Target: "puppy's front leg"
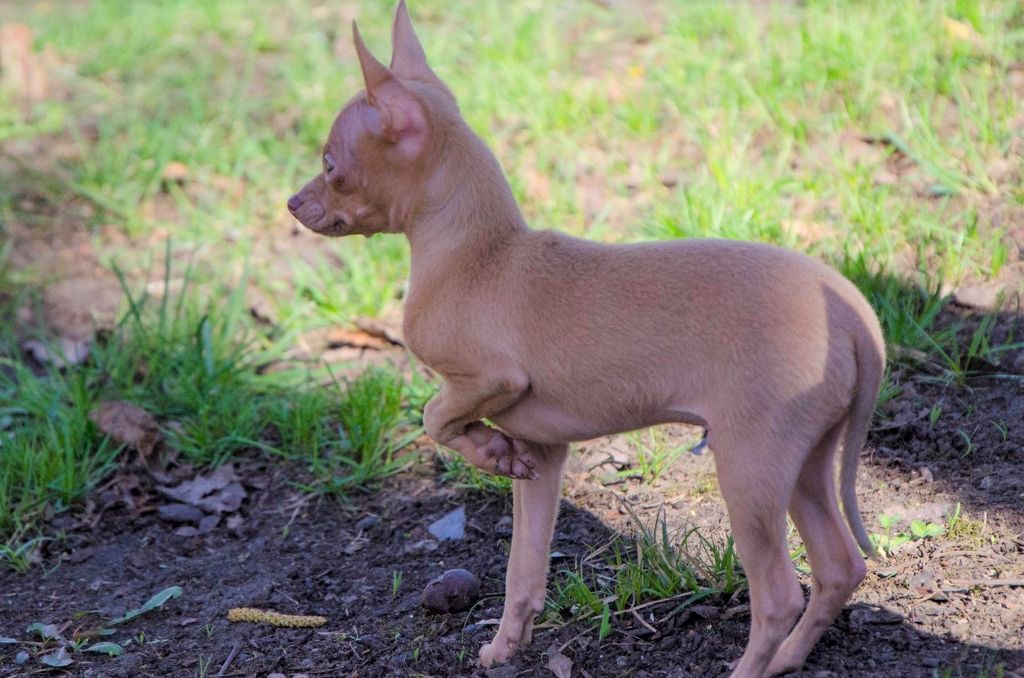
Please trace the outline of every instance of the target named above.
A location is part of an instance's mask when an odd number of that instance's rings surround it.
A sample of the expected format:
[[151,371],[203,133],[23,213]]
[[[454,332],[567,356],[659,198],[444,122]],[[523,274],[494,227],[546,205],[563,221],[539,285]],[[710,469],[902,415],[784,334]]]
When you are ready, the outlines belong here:
[[534,478],[533,461],[527,449],[500,432],[483,424],[480,419],[499,413],[510,407],[525,394],[529,386],[528,378],[518,370],[500,374],[447,377],[442,389],[424,408],[424,424],[427,434],[438,443],[457,451],[470,463],[488,472],[518,478]]
[[485,667],[507,661],[515,651],[531,642],[534,619],[544,608],[550,548],[561,492],[562,472],[569,445],[540,445],[533,443],[522,443],[530,450],[535,461],[539,478],[531,481],[513,480],[513,532],[510,556],[507,570],[504,607],[498,630],[492,642],[483,646],[480,652],[480,663]]

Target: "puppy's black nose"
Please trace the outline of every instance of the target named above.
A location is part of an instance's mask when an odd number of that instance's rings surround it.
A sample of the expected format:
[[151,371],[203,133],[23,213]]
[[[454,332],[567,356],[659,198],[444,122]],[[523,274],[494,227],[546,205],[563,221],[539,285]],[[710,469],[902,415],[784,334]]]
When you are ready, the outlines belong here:
[[302,205],[302,200],[299,194],[294,194],[296,195],[291,196],[287,202],[287,206],[290,212],[294,212]]

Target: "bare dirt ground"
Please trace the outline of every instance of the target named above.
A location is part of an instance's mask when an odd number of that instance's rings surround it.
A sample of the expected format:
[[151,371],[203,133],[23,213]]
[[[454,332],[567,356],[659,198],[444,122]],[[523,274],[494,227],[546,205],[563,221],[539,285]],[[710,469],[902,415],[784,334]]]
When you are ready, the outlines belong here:
[[[501,611],[510,496],[455,488],[440,481],[433,450],[415,451],[416,463],[376,491],[353,495],[346,504],[296,490],[303,470],[254,457],[234,466],[246,496],[239,509],[210,531],[187,530],[157,510],[164,501],[147,475],[129,462],[92,497],[84,512],[56,517],[50,527],[65,538],[48,544],[42,562],[25,573],[0,571],[0,636],[23,638],[30,622],[55,623],[68,634],[124,613],[167,586],[181,586],[184,595],[117,628],[114,638],[127,652],[119,658],[75,652],[73,665],[53,673],[80,676],[408,676],[477,676],[560,675],[547,668],[552,654],[569,658],[572,676],[723,676],[743,649],[749,622],[746,593],[704,599],[701,605],[679,610],[679,601],[667,601],[613,619],[610,635],[599,641],[595,622],[546,625],[511,666],[485,672],[475,666],[476,651],[492,634]],[[912,518],[945,526],[960,506],[958,526],[943,536],[909,541],[870,568],[869,576],[812,654],[801,676],[991,676],[1024,674],[1024,396],[1024,382],[981,375],[960,386],[930,379],[927,370],[899,369],[893,375],[903,394],[887,402],[866,448],[858,485],[868,531],[884,535],[878,516],[901,516],[890,535],[907,533]],[[578,445],[568,471],[550,571],[608,568],[604,558],[590,554],[618,534],[635,532],[634,514],[648,524],[662,508],[672,528],[696,525],[707,535],[723,539],[727,525],[713,477],[713,454],[684,455],[656,482],[619,478],[637,459],[624,437]],[[421,591],[431,579],[452,567],[469,569],[482,579],[481,600],[468,612],[434,615],[421,606]],[[228,622],[227,610],[240,605],[327,617],[327,624],[313,630]],[[465,539],[436,542],[425,529],[430,523],[458,506],[466,506]],[[40,669],[38,663],[15,664],[16,645],[0,645],[0,676],[27,675]],[[1024,331],[1020,315],[1002,318],[998,332]],[[669,439],[693,439],[694,430],[669,429]],[[1006,357],[1004,366],[1023,363],[1019,355]],[[934,403],[943,403],[941,417],[932,416]]]

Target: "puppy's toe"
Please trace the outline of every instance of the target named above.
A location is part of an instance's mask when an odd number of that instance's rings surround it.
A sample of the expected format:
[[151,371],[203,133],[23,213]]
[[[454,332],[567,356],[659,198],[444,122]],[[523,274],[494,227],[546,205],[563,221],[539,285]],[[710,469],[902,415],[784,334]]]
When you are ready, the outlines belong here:
[[484,668],[488,668],[497,664],[501,664],[507,662],[514,652],[516,647],[513,644],[500,642],[499,638],[495,638],[495,640],[482,646],[479,655],[479,663]]

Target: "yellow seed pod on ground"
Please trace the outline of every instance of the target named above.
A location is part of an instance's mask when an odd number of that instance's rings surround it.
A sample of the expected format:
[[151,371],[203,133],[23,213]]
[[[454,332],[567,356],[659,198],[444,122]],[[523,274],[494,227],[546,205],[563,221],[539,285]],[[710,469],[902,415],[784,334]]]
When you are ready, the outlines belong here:
[[325,617],[313,615],[294,615],[262,610],[254,608],[233,608],[228,611],[228,619],[232,622],[240,622],[265,623],[281,627],[307,628],[323,626],[327,621]]

